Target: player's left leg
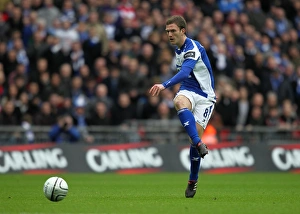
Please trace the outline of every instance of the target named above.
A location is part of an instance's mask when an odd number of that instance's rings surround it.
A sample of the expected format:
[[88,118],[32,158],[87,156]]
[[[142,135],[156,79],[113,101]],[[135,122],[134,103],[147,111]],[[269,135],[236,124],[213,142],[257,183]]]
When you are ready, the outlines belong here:
[[[201,158],[197,149],[195,146],[191,145],[190,148],[190,172],[189,179],[187,187],[185,191],[185,196],[188,198],[193,198],[196,193],[198,181],[198,176],[200,168],[201,160]],[[204,131],[203,127],[198,124],[196,125],[198,132],[198,134],[201,139],[202,136]]]
[[189,179],[187,187],[185,191],[185,196],[188,198],[192,198],[196,194],[198,178],[199,169],[200,169],[201,158],[198,152],[195,147],[191,145],[190,148],[190,172]]

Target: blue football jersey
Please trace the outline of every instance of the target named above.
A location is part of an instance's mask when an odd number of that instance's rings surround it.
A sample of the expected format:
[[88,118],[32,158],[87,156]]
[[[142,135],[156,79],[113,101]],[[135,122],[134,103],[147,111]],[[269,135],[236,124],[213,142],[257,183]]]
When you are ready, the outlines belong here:
[[187,90],[192,91],[213,101],[217,99],[214,90],[215,85],[214,84],[214,79],[212,70],[210,62],[205,49],[198,41],[193,40],[187,37],[184,44],[179,50],[177,47],[175,51],[176,55],[176,66],[178,72],[183,66],[188,67],[192,69],[192,71],[186,79],[181,82],[180,90]]

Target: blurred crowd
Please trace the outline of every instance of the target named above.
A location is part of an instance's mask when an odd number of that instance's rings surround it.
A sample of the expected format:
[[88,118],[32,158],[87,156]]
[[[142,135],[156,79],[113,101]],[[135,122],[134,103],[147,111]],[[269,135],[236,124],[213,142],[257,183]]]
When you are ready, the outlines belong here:
[[172,15],[183,15],[187,21],[188,26],[187,33],[188,37],[198,40],[206,49],[212,64],[216,82],[217,103],[211,122],[212,126],[218,129],[225,127],[240,129],[255,126],[269,126],[290,129],[299,125],[300,102],[300,0],[200,0],[40,0],[3,0],[0,5],[0,73],[0,125],[51,126],[50,137],[52,141],[62,141],[62,131],[73,142],[84,136],[87,141],[93,141],[86,131],[86,127],[94,125],[120,125],[131,119],[157,119],[168,120],[177,119],[172,100],[179,86],[165,90],[160,97],[150,97],[147,92],[153,83],[165,81],[176,73],[176,68],[173,51],[174,47],[170,46],[165,30],[165,20]]

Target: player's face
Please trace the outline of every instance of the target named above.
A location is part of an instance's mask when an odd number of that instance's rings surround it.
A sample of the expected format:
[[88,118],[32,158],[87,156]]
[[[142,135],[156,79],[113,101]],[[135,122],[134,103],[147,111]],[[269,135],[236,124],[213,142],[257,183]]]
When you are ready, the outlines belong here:
[[168,24],[170,25],[166,25],[166,32],[168,36],[169,40],[172,45],[175,45],[180,48],[183,45],[185,36],[184,30],[186,29],[181,29],[175,24]]

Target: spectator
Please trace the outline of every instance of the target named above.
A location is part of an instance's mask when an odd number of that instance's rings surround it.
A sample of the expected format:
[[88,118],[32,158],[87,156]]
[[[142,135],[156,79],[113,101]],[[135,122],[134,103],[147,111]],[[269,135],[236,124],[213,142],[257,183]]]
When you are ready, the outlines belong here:
[[87,121],[86,105],[86,101],[85,97],[81,95],[74,100],[74,106],[72,114],[74,124],[79,131],[81,136],[81,139],[85,142],[89,143],[93,143],[94,139],[89,133],[87,127],[88,126]]
[[2,99],[5,93],[6,86],[5,84],[6,80],[2,65],[0,62],[0,98]]
[[149,96],[146,100],[145,102],[139,103],[138,108],[138,117],[141,119],[146,119],[153,118],[156,113],[157,113],[157,109],[160,102],[160,98],[157,96]]
[[97,84],[96,80],[92,77],[89,78],[85,80],[84,81],[82,89],[83,89],[84,94],[88,99],[92,99],[95,95],[95,89]]
[[108,68],[107,66],[107,62],[105,58],[103,57],[100,57],[96,58],[94,65],[94,73],[97,83],[101,83],[106,79],[108,78],[109,74]]
[[29,103],[28,92],[27,94],[24,90],[18,97],[18,101],[15,103],[15,107],[19,109],[21,115],[30,114],[28,114],[29,110]]
[[24,44],[24,48],[25,46],[27,49],[30,40],[32,36],[33,32],[33,24],[32,24],[29,16],[25,16],[24,18],[23,16],[23,24],[24,26],[22,30],[22,39]]
[[61,13],[62,17],[63,17],[70,21],[71,25],[72,24],[76,21],[76,14],[74,8],[73,1],[69,0],[65,0],[63,3],[61,10]]
[[49,97],[51,93],[63,94],[63,92],[60,84],[61,82],[61,80],[60,76],[56,73],[54,73],[50,78],[50,74],[47,72],[43,72],[40,77],[40,79],[39,83],[41,91],[40,92],[41,96],[41,100],[44,101],[48,100]]
[[61,30],[62,26],[62,23],[60,19],[59,20],[59,16],[58,18],[54,19],[51,24],[47,29],[47,33],[50,35],[48,36],[52,35],[52,36],[56,35],[59,30]]
[[78,99],[79,99],[85,96],[84,95],[82,88],[82,79],[78,76],[74,76],[71,81],[71,99],[73,103],[76,103]]
[[161,121],[163,124],[165,120],[166,121],[170,120],[175,119],[174,115],[172,115],[171,111],[168,105],[164,102],[160,102],[157,107],[157,111],[156,112],[151,118],[152,119],[157,119],[161,120]]
[[14,106],[15,104],[18,100],[17,97],[18,99],[19,92],[17,87],[16,84],[9,84],[8,88],[6,92],[2,98],[1,103],[3,107],[4,105],[4,103],[8,101],[8,100],[13,102]]
[[249,121],[247,123],[247,128],[250,129],[256,126],[264,126],[265,124],[265,119],[261,108],[257,106],[254,106],[252,109],[251,107]]
[[22,11],[22,16],[24,17],[28,17],[32,10],[31,9],[31,1],[29,0],[23,0],[20,5],[21,5]]
[[87,117],[86,121],[89,126],[102,126],[111,125],[111,118],[110,111],[108,107],[105,103],[106,102],[98,101],[97,101],[92,112],[89,117]]
[[218,43],[214,57],[215,57],[215,65],[216,69],[215,71],[216,75],[225,75],[231,78],[232,77],[233,77],[232,71],[233,69],[233,64],[231,60],[227,55],[227,50],[226,45],[222,43]]
[[247,88],[249,96],[249,98],[253,98],[252,97],[255,93],[260,92],[260,86],[261,84],[259,78],[256,76],[255,75],[253,70],[251,69],[246,69],[245,74],[245,85]]
[[10,28],[9,24],[4,20],[4,15],[0,10],[0,41],[1,41],[8,37]]
[[96,59],[99,57],[103,56],[102,53],[102,47],[103,43],[102,42],[97,34],[97,30],[95,25],[94,27],[90,27],[88,33],[89,31],[89,37],[83,43],[83,48],[85,59],[86,62],[90,69],[93,69],[94,64]]
[[24,132],[24,136],[20,141],[24,139],[26,144],[30,144],[35,142],[35,135],[32,129],[32,116],[28,114],[24,114],[24,117],[23,115],[21,126]]
[[139,62],[147,65],[149,69],[149,73],[150,77],[157,75],[156,59],[155,54],[153,47],[150,43],[146,43],[142,45],[142,47],[140,55],[138,56],[138,60]]
[[254,56],[258,53],[258,46],[257,48],[253,39],[246,39],[245,42],[244,53],[245,51],[245,66],[248,67],[252,64],[253,64],[254,60]]
[[17,56],[16,51],[12,49],[8,51],[6,57],[4,59],[3,64],[5,75],[6,77],[10,77],[9,76],[12,72],[16,70],[17,66],[19,63],[17,61]]
[[30,79],[29,79],[30,81],[39,82],[41,80],[41,76],[45,73],[47,73],[49,74],[48,66],[48,62],[47,59],[43,58],[38,58],[40,59],[37,59],[34,65],[35,68],[33,69],[31,69],[30,75]]
[[219,101],[216,104],[216,110],[220,115],[222,119],[222,122],[225,127],[232,127],[236,126],[237,120],[236,122],[237,118],[238,107],[237,102],[233,100],[231,96],[233,91],[233,87],[230,84],[226,83],[223,87],[222,94],[219,95],[222,97],[218,97]]
[[270,109],[275,108],[279,108],[279,106],[278,97],[276,93],[272,91],[271,91],[267,93],[266,97],[266,101],[264,107],[264,114],[267,114],[268,113]]
[[262,10],[261,5],[261,1],[259,0],[255,0],[251,1],[247,1],[245,5],[246,5],[246,7],[245,9],[247,14],[249,18],[249,23],[255,27],[257,31],[261,31],[263,28],[263,26],[267,17],[264,11]]
[[54,92],[52,93],[51,93],[48,99],[49,103],[50,101],[51,108],[54,114],[58,114],[56,115],[62,114],[62,110],[63,106],[62,105],[64,98],[60,95]]
[[[201,11],[202,11],[204,16],[207,16],[212,17],[214,11],[218,10],[218,5],[216,4],[216,0],[204,0],[199,2]],[[198,3],[197,1],[196,4]]]
[[294,80],[292,82],[292,87],[294,94],[295,98],[295,102],[297,106],[297,115],[300,115],[300,106],[299,108],[300,104],[300,67],[299,65],[296,69],[296,76]]
[[77,8],[77,22],[87,22],[89,17],[89,10],[87,5],[83,3],[80,3]]
[[74,103],[73,103],[71,98],[67,97],[65,97],[60,104],[60,106],[57,113],[58,115],[69,114],[67,115],[72,115],[74,106]]
[[270,18],[266,18],[262,31],[264,33],[269,37],[272,39],[273,39],[277,36],[276,27],[275,21],[272,18],[268,17]]
[[119,64],[119,59],[121,54],[121,50],[119,46],[119,42],[118,44],[115,40],[110,40],[109,43],[109,50],[106,57],[107,61],[109,66],[118,66]]
[[18,108],[16,108],[13,101],[9,100],[8,100],[3,104],[3,108],[0,115],[0,124],[3,125],[19,125],[21,124],[20,117],[21,119],[21,114]]
[[298,48],[296,47],[298,46],[290,46],[288,50],[288,54],[292,63],[293,63],[295,67],[300,66],[300,52]]
[[234,86],[238,89],[243,86],[245,86],[246,81],[245,78],[245,70],[242,68],[237,67],[237,68],[234,69],[233,74],[233,78],[232,78]]
[[276,107],[270,107],[266,115],[266,120],[265,122],[266,126],[271,127],[279,127],[280,125],[280,120],[279,115],[280,117],[279,109]]
[[284,99],[289,99],[293,101],[294,99],[292,88],[290,82],[281,74],[279,70],[274,70],[271,74],[270,79],[269,81],[273,91],[277,93],[279,102],[280,102],[281,104]]
[[216,31],[219,33],[220,32],[223,25],[224,19],[224,14],[219,10],[215,10],[213,13],[212,17],[213,21],[213,26],[214,24]]
[[169,79],[173,76],[172,71],[170,67],[170,66],[169,62],[163,61],[165,62],[162,62],[159,66],[159,81],[162,82],[163,82]]
[[84,65],[85,65],[85,60],[84,51],[83,51],[81,43],[78,41],[76,41],[72,43],[72,48],[70,54],[71,63],[73,72],[76,75],[80,74],[79,73],[80,68]]
[[77,29],[72,28],[71,21],[66,17],[62,17],[61,20],[62,24],[62,28],[57,30],[55,33],[55,36],[59,38],[61,47],[64,54],[68,55],[71,49],[73,43],[79,40],[79,36],[77,31],[75,30]]
[[253,94],[253,96],[251,98],[251,107],[256,107],[263,108],[264,106],[264,101],[265,101],[264,97],[262,93],[256,92],[258,93]]
[[[44,57],[46,52],[48,48],[48,45],[45,43],[43,38],[40,33],[36,32],[33,33],[32,42],[31,41],[28,45],[28,47],[26,50],[29,62],[29,70],[32,72],[29,72],[30,79],[37,80],[37,72],[36,74],[37,66],[37,60],[38,62],[40,58],[43,58],[45,61],[46,59],[42,57]],[[47,65],[48,67],[48,62]]]
[[111,97],[114,102],[116,102],[120,91],[121,91],[120,82],[120,78],[121,74],[120,73],[120,69],[118,67],[114,66],[110,69],[110,76],[102,82],[107,86],[108,90],[108,96]]
[[50,35],[48,38],[48,42],[49,46],[44,56],[47,59],[49,67],[49,70],[51,74],[54,73],[59,73],[59,68],[60,68],[62,64],[67,63],[71,60],[67,54],[63,52],[60,40],[58,37]]
[[10,28],[10,34],[11,36],[13,31],[18,31],[23,28],[22,15],[22,9],[20,7],[16,6],[12,6],[12,13],[10,14],[8,19],[7,22],[9,24]]
[[239,89],[239,98],[237,102],[238,106],[238,112],[237,116],[236,129],[239,130],[243,129],[246,125],[248,120],[250,109],[250,103],[248,97],[248,91],[246,87],[245,86],[241,86]]
[[131,18],[124,17],[122,20],[122,22],[121,26],[116,29],[115,36],[115,40],[119,42],[123,40],[123,39],[130,38],[135,36],[139,36],[140,34],[139,29],[137,28],[133,25],[134,23]]
[[106,85],[102,83],[101,83],[97,85],[96,84],[95,92],[95,96],[91,99],[90,100],[90,105],[89,109],[92,109],[95,104],[99,101],[101,101],[105,103],[108,107],[109,109],[113,107],[114,102],[108,94],[108,89]]
[[297,115],[291,100],[287,99],[282,102],[282,112],[280,116],[280,125],[279,125],[281,129],[287,131],[291,130],[295,128],[299,125],[299,119]]
[[26,74],[26,68],[22,63],[21,65],[20,63],[16,65],[16,70],[13,71],[9,74],[8,79],[8,84],[12,84],[15,83],[15,79],[18,77],[22,77],[21,76],[25,78],[27,77]]
[[104,15],[103,20],[103,24],[105,31],[108,40],[113,40],[115,36],[115,33],[117,29],[116,25],[116,21],[117,21],[115,16],[109,12],[105,12]]
[[118,98],[118,102],[113,106],[112,111],[112,125],[121,125],[127,121],[125,120],[128,120],[136,118],[136,115],[135,110],[131,102],[129,94],[123,92],[119,94]]
[[[0,40],[0,61],[3,71],[4,69],[3,64],[4,66],[4,61],[6,60],[7,56],[7,47],[6,43],[1,41],[1,37]],[[1,33],[1,28],[0,31]],[[6,73],[5,75],[7,76]]]
[[45,0],[42,8],[41,8],[37,11],[38,13],[38,17],[43,18],[45,21],[46,19],[46,24],[47,28],[49,28],[53,22],[57,17],[60,17],[60,13],[61,14],[58,8],[53,4],[53,0]]
[[66,63],[65,63],[60,67],[59,72],[61,79],[61,84],[60,86],[62,90],[63,96],[64,97],[70,97],[71,95],[71,91],[72,73],[72,69],[70,64]]
[[56,122],[56,115],[52,112],[50,103],[48,102],[43,102],[41,105],[40,111],[33,117],[33,124],[39,126],[51,126],[55,124]]
[[139,65],[137,58],[133,58],[129,60],[128,68],[124,71],[123,70],[123,75],[121,75],[119,85],[120,83],[120,87],[124,92],[129,93],[130,98],[134,105],[135,103],[136,105],[137,100],[142,96],[144,95],[147,89],[148,88],[144,88],[147,86],[146,81],[146,77],[140,74],[138,69],[139,69],[138,65]]
[[261,83],[263,82],[264,70],[265,57],[264,56],[261,52],[257,52],[254,56],[252,65],[249,65],[248,68],[254,71],[254,75],[259,78],[259,79]]
[[74,125],[72,117],[69,115],[62,115],[58,117],[57,122],[56,124],[52,126],[49,132],[49,137],[52,142],[59,143],[74,143],[79,141],[81,136],[79,131]]
[[285,13],[284,9],[279,7],[275,7],[275,12],[274,17],[276,29],[278,35],[280,36],[284,33],[288,31],[291,27],[291,23],[290,22],[287,18],[285,14]]
[[44,19],[40,19],[36,16],[35,12],[32,12],[31,15],[31,23],[33,24],[33,28],[34,32],[38,34],[42,39],[43,40],[45,40],[48,32],[48,30],[46,26],[45,20]]
[[76,26],[76,28],[75,28],[77,31],[79,37],[79,41],[83,44],[83,42],[87,40],[89,37],[88,27],[86,23],[84,22],[79,22]]
[[[100,50],[101,55],[106,55],[108,51],[108,41],[105,29],[102,23],[100,22],[98,13],[95,11],[91,11],[89,15],[88,24],[88,30],[90,34],[90,38],[93,38],[93,40],[97,40],[101,45]],[[92,32],[89,30],[93,29]]]
[[26,89],[27,82],[25,78],[27,77],[24,75],[16,75],[14,79],[14,81],[18,89],[19,94],[25,91]]
[[130,48],[129,54],[132,58],[136,58],[137,57],[141,54],[142,40],[139,36],[133,36],[130,40],[131,46],[131,50]]

